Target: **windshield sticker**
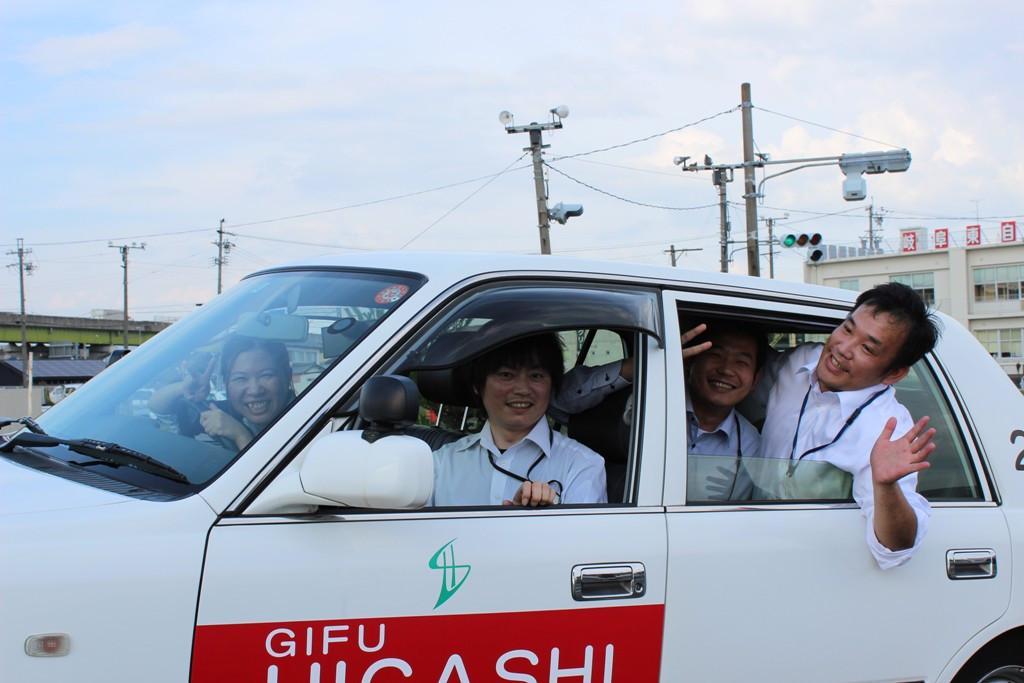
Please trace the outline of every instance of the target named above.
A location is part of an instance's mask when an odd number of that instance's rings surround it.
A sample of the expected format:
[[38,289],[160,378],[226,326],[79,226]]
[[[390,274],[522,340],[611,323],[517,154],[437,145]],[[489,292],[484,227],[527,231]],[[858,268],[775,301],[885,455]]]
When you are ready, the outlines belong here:
[[409,287],[405,285],[398,284],[389,286],[382,290],[374,297],[374,301],[379,304],[391,304],[397,302],[408,293]]
[[440,570],[442,574],[440,591],[434,609],[439,607],[455,594],[467,579],[471,570],[471,566],[456,564],[453,544],[456,539],[452,539],[438,550],[427,564],[431,569]]

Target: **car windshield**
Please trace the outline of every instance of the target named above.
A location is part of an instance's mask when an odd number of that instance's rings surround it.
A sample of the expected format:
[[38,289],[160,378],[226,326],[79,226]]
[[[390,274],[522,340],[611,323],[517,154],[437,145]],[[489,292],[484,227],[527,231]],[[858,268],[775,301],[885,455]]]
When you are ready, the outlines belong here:
[[47,434],[65,441],[95,440],[134,451],[183,474],[188,483],[177,482],[135,465],[84,458],[77,443],[46,447],[44,453],[139,487],[183,495],[197,490],[220,473],[306,390],[421,284],[421,278],[407,273],[324,270],[309,271],[275,270],[252,276],[112,365],[39,418],[38,423]]

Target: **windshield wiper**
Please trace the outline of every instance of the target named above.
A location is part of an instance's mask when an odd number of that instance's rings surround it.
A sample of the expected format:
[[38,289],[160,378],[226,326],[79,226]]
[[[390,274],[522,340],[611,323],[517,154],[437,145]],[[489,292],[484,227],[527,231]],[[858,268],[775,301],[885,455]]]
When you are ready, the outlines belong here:
[[38,434],[46,434],[45,430],[33,419],[31,417],[25,416],[26,417],[16,418],[0,417],[0,428],[5,427],[11,424],[22,424],[32,432]]
[[[17,446],[34,447],[52,447],[64,444],[71,450],[115,466],[125,466],[182,483],[189,483],[188,478],[178,470],[154,458],[115,443],[89,439],[64,439],[32,431],[21,431],[4,443],[0,450],[9,451]],[[29,430],[33,429],[27,424]]]

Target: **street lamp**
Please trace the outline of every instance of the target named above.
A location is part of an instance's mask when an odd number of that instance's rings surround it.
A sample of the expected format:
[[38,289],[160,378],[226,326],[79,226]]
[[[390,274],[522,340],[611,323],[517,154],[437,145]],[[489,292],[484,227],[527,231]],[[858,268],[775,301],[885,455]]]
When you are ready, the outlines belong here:
[[818,166],[839,165],[846,178],[843,184],[843,197],[848,201],[857,201],[866,198],[866,183],[861,174],[877,174],[885,172],[906,172],[911,164],[911,153],[905,149],[860,153],[846,153],[838,156],[782,160],[760,160],[754,165],[762,166],[778,164],[801,164],[801,165],[764,177],[758,185],[757,197],[763,197],[762,187],[768,179],[773,178],[805,168]]
[[864,174],[877,174],[887,172],[905,172],[910,167],[911,155],[907,149],[849,154],[843,154],[840,158],[838,163],[846,178],[843,184],[843,197],[848,201],[863,200],[866,196],[866,182],[862,176]]

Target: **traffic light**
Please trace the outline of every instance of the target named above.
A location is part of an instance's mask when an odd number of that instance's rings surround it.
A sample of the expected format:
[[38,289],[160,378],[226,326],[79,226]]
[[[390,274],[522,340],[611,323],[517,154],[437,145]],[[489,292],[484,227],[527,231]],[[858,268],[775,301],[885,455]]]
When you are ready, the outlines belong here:
[[781,243],[785,247],[803,247],[807,246],[816,247],[822,242],[822,235],[818,233],[809,234],[803,233],[801,234],[786,234]]
[[795,234],[791,233],[785,235],[780,242],[782,246],[788,248],[807,247],[806,259],[808,263],[817,263],[824,259],[825,255],[825,249],[822,243],[822,235],[819,233],[807,233]]

